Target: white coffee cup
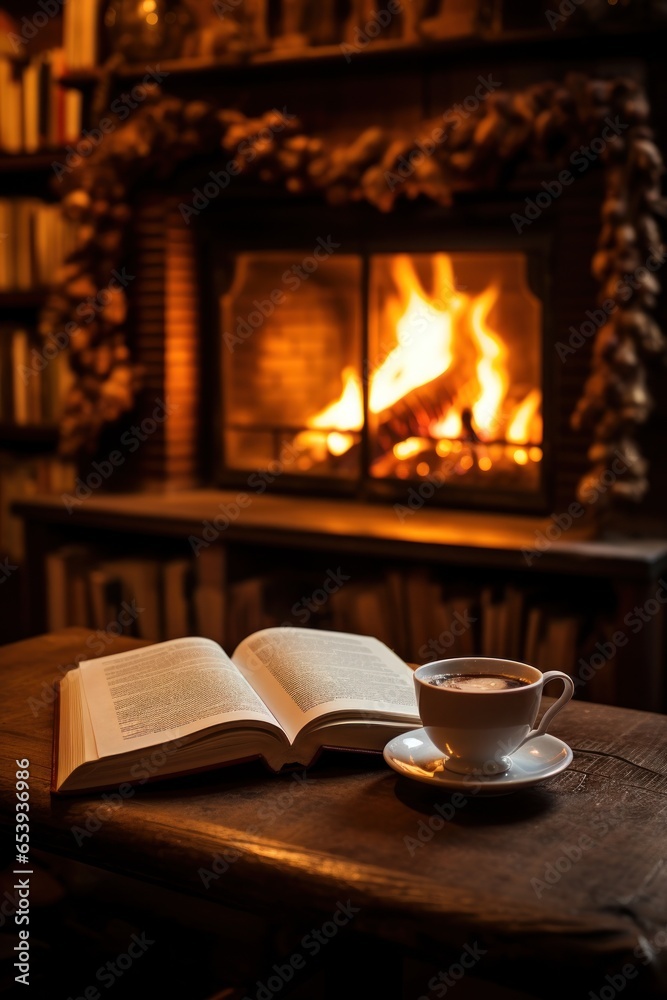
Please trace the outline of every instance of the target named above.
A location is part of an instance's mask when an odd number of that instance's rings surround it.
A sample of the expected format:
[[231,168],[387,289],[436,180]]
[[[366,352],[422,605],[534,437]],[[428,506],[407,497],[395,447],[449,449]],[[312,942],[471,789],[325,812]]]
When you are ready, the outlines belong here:
[[[516,661],[486,657],[464,657],[436,661],[416,668],[414,676],[419,713],[429,738],[445,757],[444,767],[457,773],[490,775],[505,772],[511,765],[511,755],[528,741],[545,733],[552,719],[565,705],[574,693],[574,683],[567,674],[556,670],[543,673],[535,667]],[[524,681],[520,686],[499,690],[464,691],[450,686],[438,686],[428,682],[431,677],[445,675],[498,675]],[[534,728],[544,686],[555,678],[563,681],[564,690],[557,702],[546,711],[538,727]]]

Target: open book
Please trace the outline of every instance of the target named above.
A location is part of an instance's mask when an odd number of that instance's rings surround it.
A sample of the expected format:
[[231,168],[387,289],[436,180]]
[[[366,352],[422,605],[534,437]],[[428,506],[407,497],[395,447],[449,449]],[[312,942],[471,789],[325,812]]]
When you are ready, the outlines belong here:
[[352,750],[381,751],[390,738],[419,724],[411,669],[378,639],[345,633],[284,627],[260,630],[243,640],[230,658],[215,641],[202,638],[184,638],[83,662],[62,679],[56,714],[52,791],[64,792],[100,789],[126,782],[136,783],[260,757],[275,771],[292,764],[310,765],[323,747]]

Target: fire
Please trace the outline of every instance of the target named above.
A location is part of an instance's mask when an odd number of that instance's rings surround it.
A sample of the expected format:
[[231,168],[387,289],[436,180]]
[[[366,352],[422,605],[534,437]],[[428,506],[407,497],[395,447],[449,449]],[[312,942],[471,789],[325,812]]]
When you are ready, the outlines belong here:
[[[302,432],[295,438],[295,444],[299,447],[318,452],[322,461],[328,453],[337,457],[341,456],[352,448],[356,439],[349,431],[361,431],[363,424],[363,398],[361,382],[353,367],[346,367],[342,374],[343,387],[340,397],[308,420],[308,431]],[[317,434],[318,428],[330,432]]]
[[509,442],[520,444],[536,439],[541,440],[542,432],[540,412],[541,408],[542,396],[540,390],[532,389],[514,412],[508,426],[506,437]]
[[463,435],[463,427],[460,413],[455,409],[450,409],[443,420],[433,423],[429,428],[432,435],[436,438],[458,439]]
[[[456,313],[463,305],[464,297],[452,292],[446,301],[429,299],[421,284],[409,256],[402,254],[392,260],[392,275],[398,294],[386,307],[397,317],[394,325],[397,345],[373,372],[369,394],[369,408],[372,413],[380,413],[389,408],[411,391],[430,382],[445,373],[452,363],[453,320]],[[451,260],[444,252],[434,255],[434,271],[436,278],[436,287],[453,288],[454,282]]]
[[500,337],[491,330],[487,323],[488,316],[497,300],[498,294],[496,288],[490,288],[477,298],[472,307],[471,314],[471,327],[480,352],[480,356],[477,365],[477,373],[481,394],[471,408],[476,428],[486,440],[492,438],[499,419],[500,408],[506,394],[509,382],[505,364],[507,351]]
[[417,437],[411,437],[396,444],[393,449],[394,456],[400,460],[405,460],[414,456],[425,450],[429,449],[431,445],[430,441],[426,439],[421,439]]
[[338,431],[358,431],[362,429],[363,423],[363,400],[361,382],[355,371],[352,367],[346,367],[343,371],[343,389],[340,398],[308,420],[308,427],[314,428],[334,429]]
[[[475,294],[455,288],[452,258],[443,252],[432,255],[433,293],[426,291],[409,255],[399,253],[388,260],[395,292],[381,305],[385,331],[392,333],[394,344],[369,376],[368,407],[372,414],[380,415],[380,426],[389,428],[389,442],[393,433],[391,408],[419,388],[424,392],[409,401],[409,409],[418,413],[411,435],[386,445],[386,457],[400,463],[413,462],[416,475],[429,475],[429,461],[454,457],[459,473],[475,467],[485,473],[504,461],[519,465],[541,461],[542,422],[540,389],[530,389],[517,405],[515,393],[510,395],[510,371],[507,345],[492,321],[501,290],[495,283]],[[364,424],[364,397],[361,380],[353,367],[343,369],[340,397],[312,416],[297,440],[310,450],[316,462],[324,455],[343,456],[357,443]],[[406,464],[393,467],[393,475],[411,475]],[[420,409],[422,397],[427,404]]]

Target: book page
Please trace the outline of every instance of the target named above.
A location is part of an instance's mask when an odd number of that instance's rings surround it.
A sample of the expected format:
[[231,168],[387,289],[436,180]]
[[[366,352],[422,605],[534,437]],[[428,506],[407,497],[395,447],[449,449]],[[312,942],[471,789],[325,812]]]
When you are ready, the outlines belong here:
[[89,709],[99,756],[106,756],[176,740],[217,724],[236,721],[239,725],[254,723],[278,725],[271,713],[221,648],[211,640],[200,638],[184,638],[80,663],[82,687]]
[[332,713],[352,713],[366,721],[372,722],[379,717],[404,719],[419,724],[412,671],[397,655],[376,638],[346,633],[285,627],[265,629],[245,639],[236,649],[232,658],[279,721],[292,743],[300,730],[313,720]]

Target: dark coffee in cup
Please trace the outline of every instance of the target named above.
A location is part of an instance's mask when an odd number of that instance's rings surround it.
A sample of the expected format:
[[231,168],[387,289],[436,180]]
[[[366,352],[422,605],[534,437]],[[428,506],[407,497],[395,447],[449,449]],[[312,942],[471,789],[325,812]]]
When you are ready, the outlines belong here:
[[468,693],[485,693],[515,689],[528,685],[531,681],[513,676],[501,674],[457,674],[441,673],[426,678],[428,683],[435,686]]
[[[433,662],[417,668],[414,677],[419,712],[426,735],[441,754],[444,768],[460,774],[500,775],[511,767],[513,754],[529,741],[545,734],[551,720],[574,694],[574,683],[568,675],[559,671],[542,672],[529,664],[493,657],[457,657]],[[534,729],[544,685],[556,677],[563,682],[564,691],[560,698],[545,711],[538,726]]]

